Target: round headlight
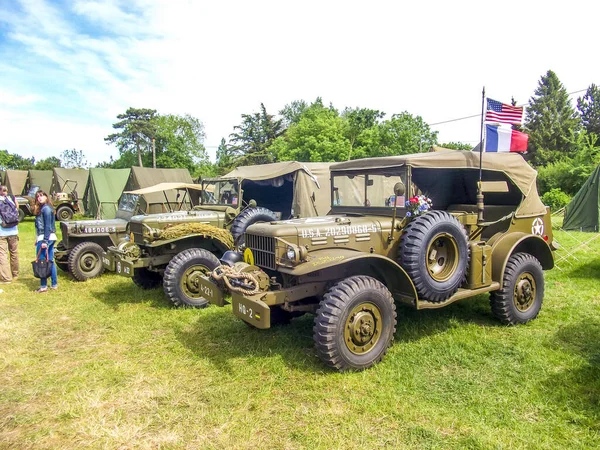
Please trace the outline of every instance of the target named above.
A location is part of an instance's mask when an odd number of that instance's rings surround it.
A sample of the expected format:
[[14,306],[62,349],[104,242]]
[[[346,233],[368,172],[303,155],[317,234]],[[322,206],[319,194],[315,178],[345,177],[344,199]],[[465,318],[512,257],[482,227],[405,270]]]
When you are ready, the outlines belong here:
[[296,261],[296,251],[294,247],[290,246],[288,246],[286,254],[287,258],[292,261]]

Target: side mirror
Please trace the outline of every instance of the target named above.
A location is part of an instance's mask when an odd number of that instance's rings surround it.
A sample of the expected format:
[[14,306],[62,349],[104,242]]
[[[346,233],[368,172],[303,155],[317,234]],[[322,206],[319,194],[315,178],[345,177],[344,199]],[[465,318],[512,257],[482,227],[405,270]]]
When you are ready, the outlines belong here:
[[404,183],[400,182],[397,182],[394,186],[394,193],[397,197],[399,196],[403,196],[405,193],[405,187]]

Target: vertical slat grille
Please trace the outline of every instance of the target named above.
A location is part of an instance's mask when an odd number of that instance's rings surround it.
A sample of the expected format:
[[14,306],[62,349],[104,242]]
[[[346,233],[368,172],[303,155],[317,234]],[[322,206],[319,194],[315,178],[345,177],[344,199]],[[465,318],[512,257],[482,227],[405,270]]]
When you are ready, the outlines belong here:
[[134,242],[138,244],[144,244],[143,233],[143,224],[139,223],[130,222],[130,231],[133,233],[134,237]]
[[275,269],[275,239],[272,237],[259,236],[259,235],[246,234],[245,241],[247,247],[251,249],[254,257],[254,262],[257,266],[270,269]]

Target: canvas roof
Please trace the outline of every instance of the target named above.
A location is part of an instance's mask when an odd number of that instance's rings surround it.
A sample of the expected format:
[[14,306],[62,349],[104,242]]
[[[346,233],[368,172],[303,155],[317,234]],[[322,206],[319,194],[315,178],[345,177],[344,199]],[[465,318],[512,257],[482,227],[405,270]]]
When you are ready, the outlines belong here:
[[131,191],[124,191],[127,193],[142,195],[157,192],[162,192],[167,190],[176,189],[183,189],[202,190],[202,186],[198,184],[192,183],[167,182],[163,182],[152,186]]
[[[354,160],[338,163],[330,167],[332,174],[339,171],[351,170],[382,169],[398,167],[407,165],[416,168],[461,169],[465,168],[479,171],[480,153],[471,151],[449,150],[385,157]],[[541,201],[537,192],[536,181],[537,172],[526,162],[520,154],[514,153],[483,153],[482,157],[482,170],[502,172],[512,181],[522,194],[524,198],[516,212],[517,216],[537,215],[545,213],[545,207]]]
[[598,232],[600,223],[600,166],[597,167],[577,193],[565,208],[563,224],[563,229],[592,232]]
[[118,207],[118,202],[129,177],[130,169],[115,169],[93,168],[89,170],[89,176],[83,197],[85,206],[86,214],[99,219],[110,219],[115,218]]
[[[156,184],[166,182],[172,182],[194,184],[188,169],[182,168],[146,168],[137,166],[131,168],[131,172],[125,190],[131,191],[156,185]],[[144,209],[146,213],[157,213],[169,211],[165,204],[165,193],[162,191],[142,195],[146,205]],[[166,194],[170,204],[174,207],[178,205],[175,191],[167,191]]]
[[36,185],[40,187],[40,189],[48,193],[50,192],[53,178],[53,170],[29,170],[28,188],[33,185]]
[[17,196],[22,194],[26,185],[28,176],[28,171],[24,170],[7,170],[5,176],[5,184],[7,187],[10,194]]
[[277,179],[283,177],[289,180],[293,180],[294,186],[293,191],[292,208],[295,216],[304,217],[311,217],[328,214],[330,207],[329,167],[331,163],[305,163],[292,161],[252,166],[240,166],[221,178],[231,178],[235,177],[255,182],[263,182],[271,179],[276,186]]

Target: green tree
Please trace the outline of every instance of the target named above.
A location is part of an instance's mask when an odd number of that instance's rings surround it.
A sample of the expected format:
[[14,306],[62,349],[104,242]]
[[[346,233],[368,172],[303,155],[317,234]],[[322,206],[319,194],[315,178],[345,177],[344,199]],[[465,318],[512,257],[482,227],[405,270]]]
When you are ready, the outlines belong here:
[[89,165],[82,150],[71,149],[67,149],[60,154],[63,167],[68,168],[85,168],[89,167]]
[[449,143],[444,143],[440,144],[440,146],[446,148],[456,150],[464,150],[469,151],[473,149],[472,145],[460,142],[447,142]]
[[261,103],[260,108],[260,112],[251,114],[242,114],[242,124],[234,126],[235,132],[230,135],[231,146],[231,150],[236,156],[237,163],[246,165],[270,163],[275,161],[273,154],[268,150],[273,141],[279,137],[284,131],[282,119],[276,120],[273,115],[268,114],[264,105]]
[[572,106],[567,92],[555,73],[549,69],[546,75],[542,76],[537,88],[529,101],[525,121],[525,130],[529,134],[528,157],[535,166],[544,165],[558,161],[563,157],[572,157],[577,149],[576,145],[577,137],[580,127],[580,123],[576,113]]
[[286,129],[293,124],[297,124],[299,121],[303,113],[307,110],[308,106],[307,102],[303,100],[296,100],[285,106],[279,113],[283,118],[283,123]]
[[51,170],[56,167],[62,167],[62,164],[60,159],[56,157],[52,156],[35,162],[34,169],[39,170]]
[[600,136],[600,90],[594,83],[588,87],[585,95],[577,99],[577,108],[580,114],[583,127],[584,127],[588,134],[595,134],[596,136]]
[[383,122],[381,126],[381,146],[375,149],[370,156],[383,156],[407,154],[425,152],[429,151],[432,146],[437,145],[437,131],[432,131],[427,123],[426,124],[420,116],[413,116],[406,111],[399,114],[394,114],[391,119]]
[[181,116],[175,115],[158,115],[153,120],[153,126],[155,134],[156,144],[156,167],[175,167],[186,168],[192,173],[194,173],[198,165],[208,163],[208,156],[203,143],[205,138],[204,125],[198,119],[188,115]]
[[385,113],[375,110],[364,108],[357,108],[353,109],[347,108],[342,112],[342,117],[347,121],[346,134],[350,147],[347,160],[365,157],[371,153],[372,149],[380,147],[380,138],[379,127],[380,121],[385,115]]
[[17,154],[12,154],[5,150],[0,150],[0,169],[3,170],[11,169],[18,170],[29,170],[34,168],[34,158],[25,158]]
[[222,138],[220,144],[217,149],[216,154],[216,163],[217,169],[220,174],[224,174],[228,172],[233,169],[234,164],[235,156],[233,149],[227,144],[225,138]]
[[285,135],[280,137],[273,143],[271,150],[278,160],[293,160],[311,162],[329,162],[346,160],[350,152],[350,142],[346,136],[347,130],[347,121],[339,115],[338,111],[331,107],[325,108],[319,97],[315,102],[310,105],[302,114],[298,122],[291,125],[286,131]]
[[156,133],[154,120],[157,110],[144,108],[134,108],[130,107],[124,114],[119,114],[116,118],[120,120],[113,124],[113,129],[122,130],[118,133],[111,134],[105,138],[105,142],[116,145],[121,155],[128,154],[137,154],[138,166],[143,167],[143,150],[149,151],[152,139]]

